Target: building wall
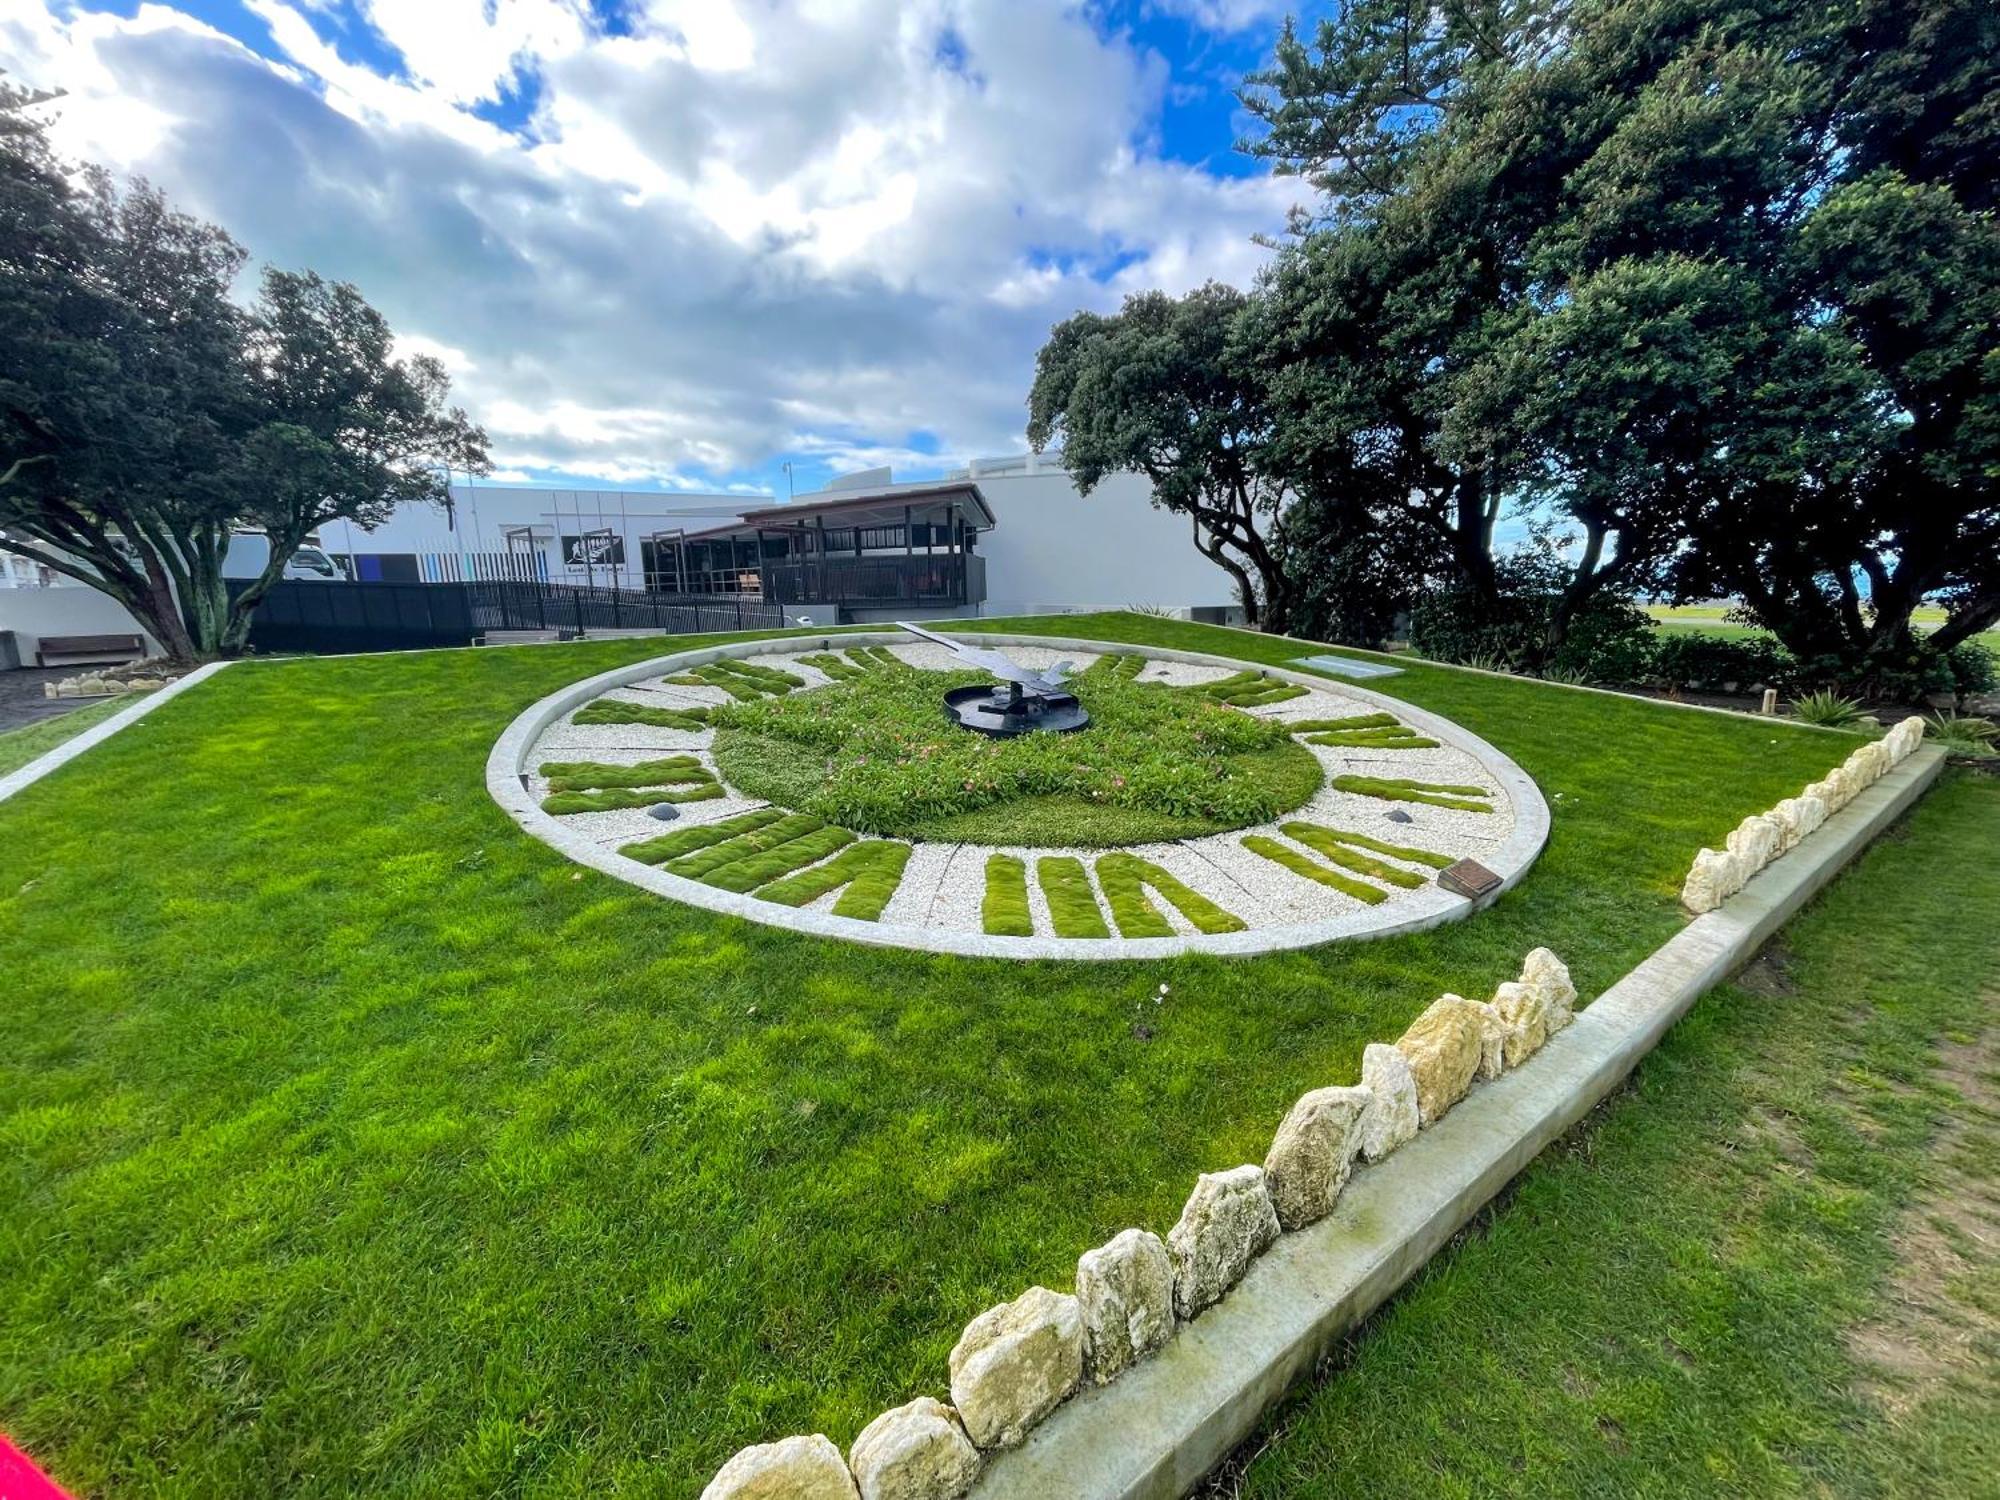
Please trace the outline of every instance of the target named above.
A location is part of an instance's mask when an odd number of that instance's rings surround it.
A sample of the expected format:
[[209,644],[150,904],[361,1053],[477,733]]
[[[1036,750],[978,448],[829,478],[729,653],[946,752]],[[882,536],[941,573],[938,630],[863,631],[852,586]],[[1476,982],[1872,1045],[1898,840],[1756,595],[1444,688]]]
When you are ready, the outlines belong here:
[[94,588],[79,583],[74,586],[41,588],[11,588],[0,591],[0,631],[13,632],[21,664],[32,667],[39,642],[43,636],[105,635],[137,633],[145,636],[148,656],[164,653],[121,604]]
[[997,527],[980,538],[978,550],[987,558],[988,599],[981,613],[992,616],[1141,605],[1180,610],[1236,605],[1232,579],[1195,550],[1187,519],[1152,506],[1149,482],[1134,474],[1114,475],[1083,497],[1063,470],[1018,461],[1005,467],[974,465],[967,475],[978,483],[996,517]]

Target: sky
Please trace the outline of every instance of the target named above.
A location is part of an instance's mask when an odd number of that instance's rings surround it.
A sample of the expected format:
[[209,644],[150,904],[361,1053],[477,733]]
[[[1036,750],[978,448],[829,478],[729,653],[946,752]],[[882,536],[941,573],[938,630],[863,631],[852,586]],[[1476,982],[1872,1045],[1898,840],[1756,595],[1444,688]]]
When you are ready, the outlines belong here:
[[1180,293],[1209,279],[1247,285],[1302,189],[1232,149],[1249,127],[1233,95],[1243,73],[1265,61],[1287,5],[1250,0],[390,0],[0,0],[0,67],[17,82],[63,92],[46,111],[63,154],[154,181],[182,208],[224,225],[260,262],[351,280],[389,318],[403,348],[437,355],[453,376],[453,398],[488,430],[497,481],[570,487],[804,493],[839,473],[888,463],[905,479],[1020,450],[1034,354],[1055,321],[1152,287]]

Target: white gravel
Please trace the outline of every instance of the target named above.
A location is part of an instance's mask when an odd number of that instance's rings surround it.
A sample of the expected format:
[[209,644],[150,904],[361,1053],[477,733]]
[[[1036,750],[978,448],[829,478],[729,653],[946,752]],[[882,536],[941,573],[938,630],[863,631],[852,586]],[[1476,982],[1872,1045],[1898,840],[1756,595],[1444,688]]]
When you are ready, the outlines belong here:
[[[1449,908],[1461,900],[1429,882],[1415,890],[1391,889],[1388,899],[1373,907],[1242,848],[1244,837],[1260,833],[1315,857],[1279,832],[1279,823],[1300,820],[1452,856],[1477,858],[1500,847],[1512,829],[1515,814],[1497,779],[1475,755],[1449,746],[1412,752],[1308,745],[1328,778],[1349,774],[1482,786],[1492,793],[1493,813],[1479,814],[1342,792],[1324,785],[1305,805],[1266,825],[1181,842],[1135,846],[1130,852],[1152,862],[1254,928],[1322,924],[1330,938]],[[881,920],[886,925],[980,933],[987,860],[995,853],[1013,853],[1027,864],[1029,905],[1038,936],[1054,932],[1036,868],[1041,859],[1070,854],[1092,868],[1100,850],[918,843]],[[565,717],[539,739],[529,763],[558,759],[597,759],[621,765],[672,753],[693,753],[713,769],[711,730],[685,731],[642,725],[578,726]],[[561,821],[610,847],[729,817],[767,804],[732,792],[721,800],[680,804],[681,818],[663,824],[641,809],[570,815]],[[1284,702],[1247,711],[1282,722],[1346,717],[1379,710],[1330,684]],[[683,687],[655,679],[612,691],[610,697],[662,706],[694,706],[730,701],[721,689]],[[1138,680],[1189,686],[1229,676],[1230,669],[1152,660]],[[954,670],[961,665],[949,651],[928,642],[892,646],[897,657],[922,670]],[[1097,658],[1092,654],[1010,646],[1003,648],[1022,665],[1040,669],[1069,658],[1079,672]],[[815,687],[833,680],[788,652],[751,658],[808,678]],[[1164,898],[1149,897],[1177,934],[1191,935],[1197,930]],[[837,893],[816,899],[807,910],[826,910],[838,899]],[[1112,933],[1117,929],[1099,886],[1099,906]],[[529,777],[537,798],[546,792],[540,777]],[[1408,823],[1391,819],[1394,810],[1408,815]]]

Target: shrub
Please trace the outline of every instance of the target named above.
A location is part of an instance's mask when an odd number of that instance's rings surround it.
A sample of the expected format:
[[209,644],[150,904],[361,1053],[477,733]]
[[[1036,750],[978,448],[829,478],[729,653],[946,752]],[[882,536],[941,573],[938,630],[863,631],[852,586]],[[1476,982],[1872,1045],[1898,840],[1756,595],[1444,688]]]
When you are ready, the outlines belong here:
[[1853,699],[1841,696],[1829,689],[1800,696],[1792,702],[1791,707],[1794,716],[1805,723],[1832,728],[1847,728],[1857,724],[1865,717],[1861,703]]
[[1953,754],[1983,757],[1994,753],[1996,738],[2000,738],[2000,728],[1991,719],[1974,716],[1964,716],[1954,713],[1932,714],[1926,722],[1925,735],[1931,742]]
[[1730,638],[1699,631],[1662,631],[1651,642],[1650,663],[1636,676],[1611,680],[1649,683],[1669,690],[1726,693],[1746,692],[1758,687],[1790,687],[1798,678],[1798,667],[1788,652],[1771,637]]

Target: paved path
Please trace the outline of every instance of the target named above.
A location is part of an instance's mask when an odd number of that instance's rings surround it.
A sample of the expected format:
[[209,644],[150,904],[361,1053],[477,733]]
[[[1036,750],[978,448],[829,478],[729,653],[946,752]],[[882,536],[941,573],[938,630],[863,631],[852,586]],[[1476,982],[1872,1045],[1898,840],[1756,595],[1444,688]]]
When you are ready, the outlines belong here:
[[65,713],[100,700],[93,698],[48,699],[43,696],[43,684],[76,674],[81,668],[26,668],[0,672],[0,732],[18,728]]

